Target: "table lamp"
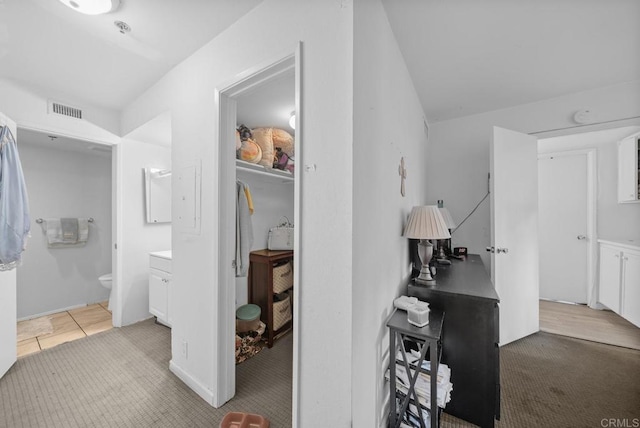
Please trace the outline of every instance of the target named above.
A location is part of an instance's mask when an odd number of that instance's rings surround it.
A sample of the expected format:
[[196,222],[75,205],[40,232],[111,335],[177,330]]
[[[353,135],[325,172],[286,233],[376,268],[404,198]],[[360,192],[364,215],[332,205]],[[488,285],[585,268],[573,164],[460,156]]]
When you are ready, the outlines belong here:
[[[447,257],[447,253],[451,254],[450,253],[451,243],[451,239],[448,237],[447,241],[443,241],[438,243],[438,253],[436,258],[440,263],[451,264]],[[446,207],[439,206],[439,210],[443,217],[447,228],[451,234],[453,229],[457,226],[450,213]],[[445,251],[445,242],[447,242],[447,251]]]
[[408,219],[403,236],[412,239],[419,239],[418,249],[418,253],[421,263],[421,268],[419,276],[415,279],[417,283],[431,285],[435,285],[435,280],[432,278],[429,266],[433,253],[433,246],[429,240],[432,239],[447,239],[451,237],[445,221],[438,207],[434,205],[430,206],[417,206],[413,207]]

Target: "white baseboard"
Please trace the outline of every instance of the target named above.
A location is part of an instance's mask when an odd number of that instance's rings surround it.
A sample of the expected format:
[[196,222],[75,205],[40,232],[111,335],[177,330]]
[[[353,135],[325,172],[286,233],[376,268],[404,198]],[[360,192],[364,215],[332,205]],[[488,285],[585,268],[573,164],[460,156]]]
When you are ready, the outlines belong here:
[[190,388],[200,396],[204,400],[211,405],[215,407],[215,398],[213,392],[204,385],[190,375],[182,369],[171,360],[169,368],[172,373],[173,373]]
[[54,314],[84,307],[88,306],[88,304],[77,304],[79,305],[75,305],[64,308],[48,311],[36,314],[31,315],[17,319],[17,321],[21,321],[28,320],[41,317],[44,316]]

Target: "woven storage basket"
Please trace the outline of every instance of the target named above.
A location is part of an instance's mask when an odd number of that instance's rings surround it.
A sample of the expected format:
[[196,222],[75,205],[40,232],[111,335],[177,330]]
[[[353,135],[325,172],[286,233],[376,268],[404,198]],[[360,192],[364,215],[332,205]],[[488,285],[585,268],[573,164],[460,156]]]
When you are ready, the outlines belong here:
[[285,324],[292,319],[291,301],[289,296],[290,295],[286,294],[283,296],[283,300],[273,302],[273,326],[274,332],[278,330]]
[[273,293],[280,293],[285,291],[293,286],[293,273],[292,264],[290,261],[278,266],[273,267]]

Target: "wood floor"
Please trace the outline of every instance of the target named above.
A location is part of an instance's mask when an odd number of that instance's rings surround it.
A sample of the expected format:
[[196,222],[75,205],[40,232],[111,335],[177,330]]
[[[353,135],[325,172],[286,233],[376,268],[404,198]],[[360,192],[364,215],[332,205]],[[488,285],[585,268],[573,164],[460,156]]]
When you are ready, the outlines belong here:
[[108,302],[102,302],[72,310],[18,322],[17,327],[18,331],[17,356],[21,357],[67,342],[108,330],[112,328],[112,314],[107,308]]
[[545,332],[634,349],[640,350],[640,329],[618,315],[611,311],[599,310],[592,309],[585,305],[576,305],[540,300],[540,330]]

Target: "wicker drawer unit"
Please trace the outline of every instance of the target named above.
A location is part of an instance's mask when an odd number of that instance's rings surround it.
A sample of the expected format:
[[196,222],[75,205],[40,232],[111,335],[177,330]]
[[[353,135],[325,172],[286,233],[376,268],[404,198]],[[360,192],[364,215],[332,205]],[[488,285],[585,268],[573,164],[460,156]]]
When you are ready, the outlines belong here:
[[250,252],[250,264],[248,276],[248,301],[261,307],[261,319],[267,326],[266,336],[268,348],[272,347],[275,339],[292,328],[293,300],[293,250],[280,251],[263,249]]

